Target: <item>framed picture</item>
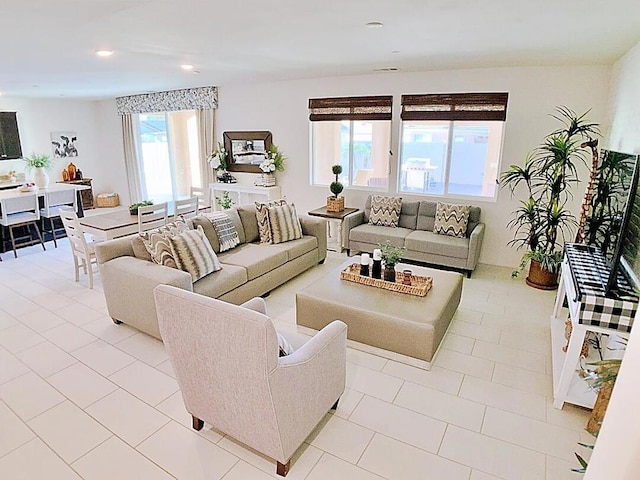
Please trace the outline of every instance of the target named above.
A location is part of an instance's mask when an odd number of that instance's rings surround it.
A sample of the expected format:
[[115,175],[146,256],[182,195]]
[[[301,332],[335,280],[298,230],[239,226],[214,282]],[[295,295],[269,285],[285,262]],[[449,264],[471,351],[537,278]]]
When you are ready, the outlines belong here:
[[74,157],[78,157],[77,140],[77,132],[68,131],[66,132],[51,132],[50,136],[51,140],[53,154],[54,158]]
[[228,164],[228,170],[238,172],[262,173],[259,167],[272,145],[272,134],[268,131],[236,131],[234,132],[223,132],[223,138],[225,149],[229,153]]

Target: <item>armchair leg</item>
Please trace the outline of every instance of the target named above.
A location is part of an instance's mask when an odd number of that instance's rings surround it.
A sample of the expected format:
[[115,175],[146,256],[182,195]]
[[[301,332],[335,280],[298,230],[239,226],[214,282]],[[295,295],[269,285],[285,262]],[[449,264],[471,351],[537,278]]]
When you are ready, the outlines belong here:
[[347,257],[350,257],[351,256],[350,249],[346,249],[346,253]]
[[119,325],[123,323],[123,322],[114,318],[112,318],[113,323],[117,325]]
[[338,398],[335,403],[330,409],[335,411],[338,407],[339,402],[340,398]]
[[471,278],[472,271],[470,270],[468,270],[467,273],[467,278]]
[[192,423],[193,429],[197,430],[198,431],[202,430],[202,429],[204,425],[204,421],[192,415]]
[[277,475],[284,477],[288,474],[290,466],[290,460],[285,464],[283,464],[279,462],[277,462],[277,467],[276,471]]

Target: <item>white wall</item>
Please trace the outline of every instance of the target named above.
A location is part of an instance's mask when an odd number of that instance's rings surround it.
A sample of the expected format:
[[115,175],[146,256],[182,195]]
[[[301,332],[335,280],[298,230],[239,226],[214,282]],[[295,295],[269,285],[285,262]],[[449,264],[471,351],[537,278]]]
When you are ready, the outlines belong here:
[[[315,97],[384,94],[394,96],[394,115],[392,135],[392,149],[397,160],[399,128],[400,98],[401,94],[418,93],[506,91],[510,93],[503,152],[503,169],[513,163],[520,164],[530,150],[538,145],[544,136],[560,125],[548,115],[558,106],[566,105],[580,114],[591,108],[590,119],[602,124],[606,132],[606,103],[609,86],[610,67],[602,66],[573,67],[504,68],[412,73],[393,73],[362,76],[325,78],[252,85],[227,85],[220,88],[220,104],[217,120],[219,136],[225,130],[268,130],[272,132],[274,141],[288,157],[285,172],[277,177],[286,195],[303,211],[322,206],[330,193],[326,187],[309,187],[309,143],[308,99]],[[513,237],[505,226],[518,202],[510,199],[507,191],[500,191],[497,202],[477,202],[482,208],[482,217],[488,226],[480,261],[484,263],[512,266],[518,265],[521,253],[505,245]],[[344,193],[348,206],[362,206],[368,192],[347,188]],[[573,208],[577,214],[583,193],[581,185],[575,192]],[[250,183],[254,179],[249,175],[238,175],[240,181]],[[586,167],[581,177],[587,179]],[[394,167],[392,178],[397,174]]]
[[[640,469],[640,416],[637,411],[640,394],[640,384],[637,379],[640,368],[640,327],[634,326],[602,427],[584,480],[599,480],[603,479],[630,480],[638,478]],[[640,80],[640,43],[639,43],[614,65],[611,86],[610,102],[611,126],[611,135],[608,143],[611,148],[626,152],[640,153]],[[640,323],[638,314],[635,319],[635,324]]]
[[[128,193],[124,165],[120,121],[115,109],[115,101],[105,101],[101,102],[64,99],[36,99],[0,97],[0,111],[16,111],[23,153],[24,157],[36,153],[42,153],[53,156],[50,133],[57,131],[75,131],[78,136],[77,146],[79,153],[79,157],[55,159],[53,170],[49,173],[52,182],[62,180],[62,171],[71,160],[81,170],[86,178],[92,178],[94,193],[115,191],[121,195],[123,205],[128,202]],[[8,160],[0,162],[0,176],[13,169],[22,173],[25,166],[23,160]]]

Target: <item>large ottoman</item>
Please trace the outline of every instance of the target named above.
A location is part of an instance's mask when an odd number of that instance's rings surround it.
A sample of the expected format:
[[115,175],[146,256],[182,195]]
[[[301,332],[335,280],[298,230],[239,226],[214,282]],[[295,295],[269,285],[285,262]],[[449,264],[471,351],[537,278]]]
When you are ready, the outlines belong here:
[[397,271],[408,267],[415,275],[433,276],[433,287],[425,297],[414,296],[364,285],[340,279],[340,271],[350,264],[359,262],[359,257],[352,257],[337,269],[296,294],[296,316],[298,325],[318,331],[335,319],[340,319],[348,325],[348,339],[353,341],[352,346],[370,346],[376,349],[361,349],[389,358],[396,359],[428,369],[435,354],[458,307],[462,291],[463,275],[456,273],[402,264],[396,266]]

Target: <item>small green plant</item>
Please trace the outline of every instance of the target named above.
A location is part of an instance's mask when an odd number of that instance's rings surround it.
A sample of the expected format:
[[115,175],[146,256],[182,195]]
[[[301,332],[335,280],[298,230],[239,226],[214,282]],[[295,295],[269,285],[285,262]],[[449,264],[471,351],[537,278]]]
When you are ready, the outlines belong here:
[[236,203],[232,200],[228,191],[224,191],[221,197],[217,196],[216,197],[216,203],[225,210],[230,208]]
[[140,202],[134,203],[129,206],[129,210],[131,214],[136,215],[138,214],[138,211],[139,207],[150,206],[148,205],[153,205],[153,201],[149,200],[145,200]]
[[269,149],[268,153],[265,156],[265,160],[258,166],[262,171],[267,174],[271,174],[277,171],[281,172],[284,171],[284,160],[286,159],[285,155],[281,152],[276,145],[272,144]]
[[30,170],[34,168],[44,168],[50,170],[53,166],[53,161],[48,155],[42,154],[32,154],[31,156],[23,158],[26,164],[26,169]]
[[329,187],[335,198],[338,198],[339,194],[343,191],[344,187],[342,183],[338,181],[338,177],[342,172],[343,170],[341,165],[337,164],[332,166],[332,171],[335,176],[335,181],[332,182]]
[[402,258],[405,249],[403,247],[399,247],[392,245],[388,240],[383,244],[378,244],[381,250],[382,258],[384,261],[386,267],[391,267],[396,265]]

